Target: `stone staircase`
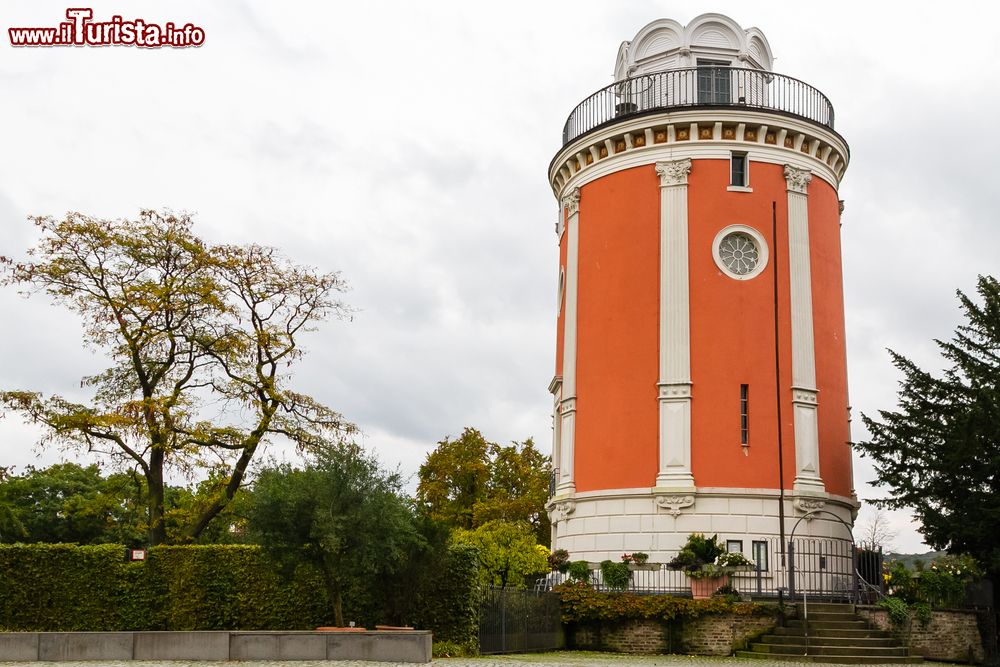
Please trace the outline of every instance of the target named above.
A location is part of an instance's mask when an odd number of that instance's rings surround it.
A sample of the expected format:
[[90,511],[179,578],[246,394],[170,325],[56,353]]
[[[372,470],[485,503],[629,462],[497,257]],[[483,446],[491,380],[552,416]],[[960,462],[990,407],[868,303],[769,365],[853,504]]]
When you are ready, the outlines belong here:
[[808,624],[802,620],[802,606],[798,605],[799,618],[786,620],[785,624],[751,644],[749,651],[737,651],[736,657],[799,662],[840,663],[856,664],[919,663],[923,661],[922,657],[910,655],[909,650],[888,633],[870,628],[867,622],[856,615],[854,604],[808,603]]

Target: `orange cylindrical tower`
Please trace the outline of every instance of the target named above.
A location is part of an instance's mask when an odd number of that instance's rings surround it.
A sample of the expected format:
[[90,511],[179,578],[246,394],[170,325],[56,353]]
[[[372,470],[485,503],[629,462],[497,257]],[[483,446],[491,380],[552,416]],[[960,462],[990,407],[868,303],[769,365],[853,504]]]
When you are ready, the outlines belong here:
[[789,533],[848,541],[857,505],[852,480],[841,263],[839,183],[849,160],[848,145],[834,129],[834,111],[825,95],[807,84],[771,71],[772,54],[764,35],[717,14],[704,14],[684,26],[672,20],[655,20],[619,48],[614,83],[585,99],[570,115],[548,176],[558,200],[559,296],[556,372],[550,388],[554,398],[554,487],[549,506],[555,548],[567,548],[574,558],[598,561],[638,549],[665,560],[694,532],[714,534],[755,557]]

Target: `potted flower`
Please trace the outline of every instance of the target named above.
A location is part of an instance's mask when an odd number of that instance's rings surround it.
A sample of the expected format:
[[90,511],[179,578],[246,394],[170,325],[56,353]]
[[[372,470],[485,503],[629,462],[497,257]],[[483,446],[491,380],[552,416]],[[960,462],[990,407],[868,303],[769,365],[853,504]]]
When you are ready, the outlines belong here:
[[564,549],[556,549],[549,554],[548,559],[548,563],[552,571],[557,571],[564,574],[568,571],[570,563],[568,550]]
[[717,535],[709,538],[700,533],[691,533],[687,542],[675,558],[667,564],[672,569],[685,571],[690,580],[693,599],[705,599],[711,597],[715,591],[728,584],[729,575],[734,571],[753,564],[740,553],[727,553],[719,543]]
[[634,552],[630,554],[628,553],[623,554],[621,558],[622,562],[628,565],[629,569],[634,571],[641,570],[659,570],[660,564],[648,564],[649,554],[642,552]]

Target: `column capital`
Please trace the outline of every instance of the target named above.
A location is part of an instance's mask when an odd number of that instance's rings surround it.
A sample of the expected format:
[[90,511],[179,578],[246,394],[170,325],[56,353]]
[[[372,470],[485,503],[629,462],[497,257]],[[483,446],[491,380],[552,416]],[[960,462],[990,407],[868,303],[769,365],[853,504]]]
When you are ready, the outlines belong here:
[[797,168],[787,164],[784,167],[784,174],[786,181],[788,191],[803,194],[808,194],[807,189],[809,183],[812,179],[812,174],[810,170]]
[[660,187],[665,187],[683,185],[688,185],[688,176],[692,167],[692,160],[687,158],[677,160],[656,162],[655,166],[656,172],[660,178]]
[[579,210],[580,194],[580,188],[576,187],[569,194],[562,198],[561,203],[564,208],[567,209],[569,215],[577,214]]

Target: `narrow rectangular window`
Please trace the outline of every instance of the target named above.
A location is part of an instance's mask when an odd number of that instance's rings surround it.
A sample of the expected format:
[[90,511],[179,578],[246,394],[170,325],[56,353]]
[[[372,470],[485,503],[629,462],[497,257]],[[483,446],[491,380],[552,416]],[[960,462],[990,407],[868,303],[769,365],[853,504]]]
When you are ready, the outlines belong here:
[[747,447],[749,444],[748,434],[749,430],[748,407],[748,384],[740,384],[740,444]]
[[743,544],[742,540],[727,540],[726,547],[727,552],[736,553],[742,553],[743,549]]
[[744,187],[748,187],[748,180],[747,176],[748,172],[748,162],[747,153],[741,152],[733,152],[731,155],[731,186]]
[[768,550],[766,541],[752,541],[752,554],[753,560],[761,572],[762,571],[768,571]]

